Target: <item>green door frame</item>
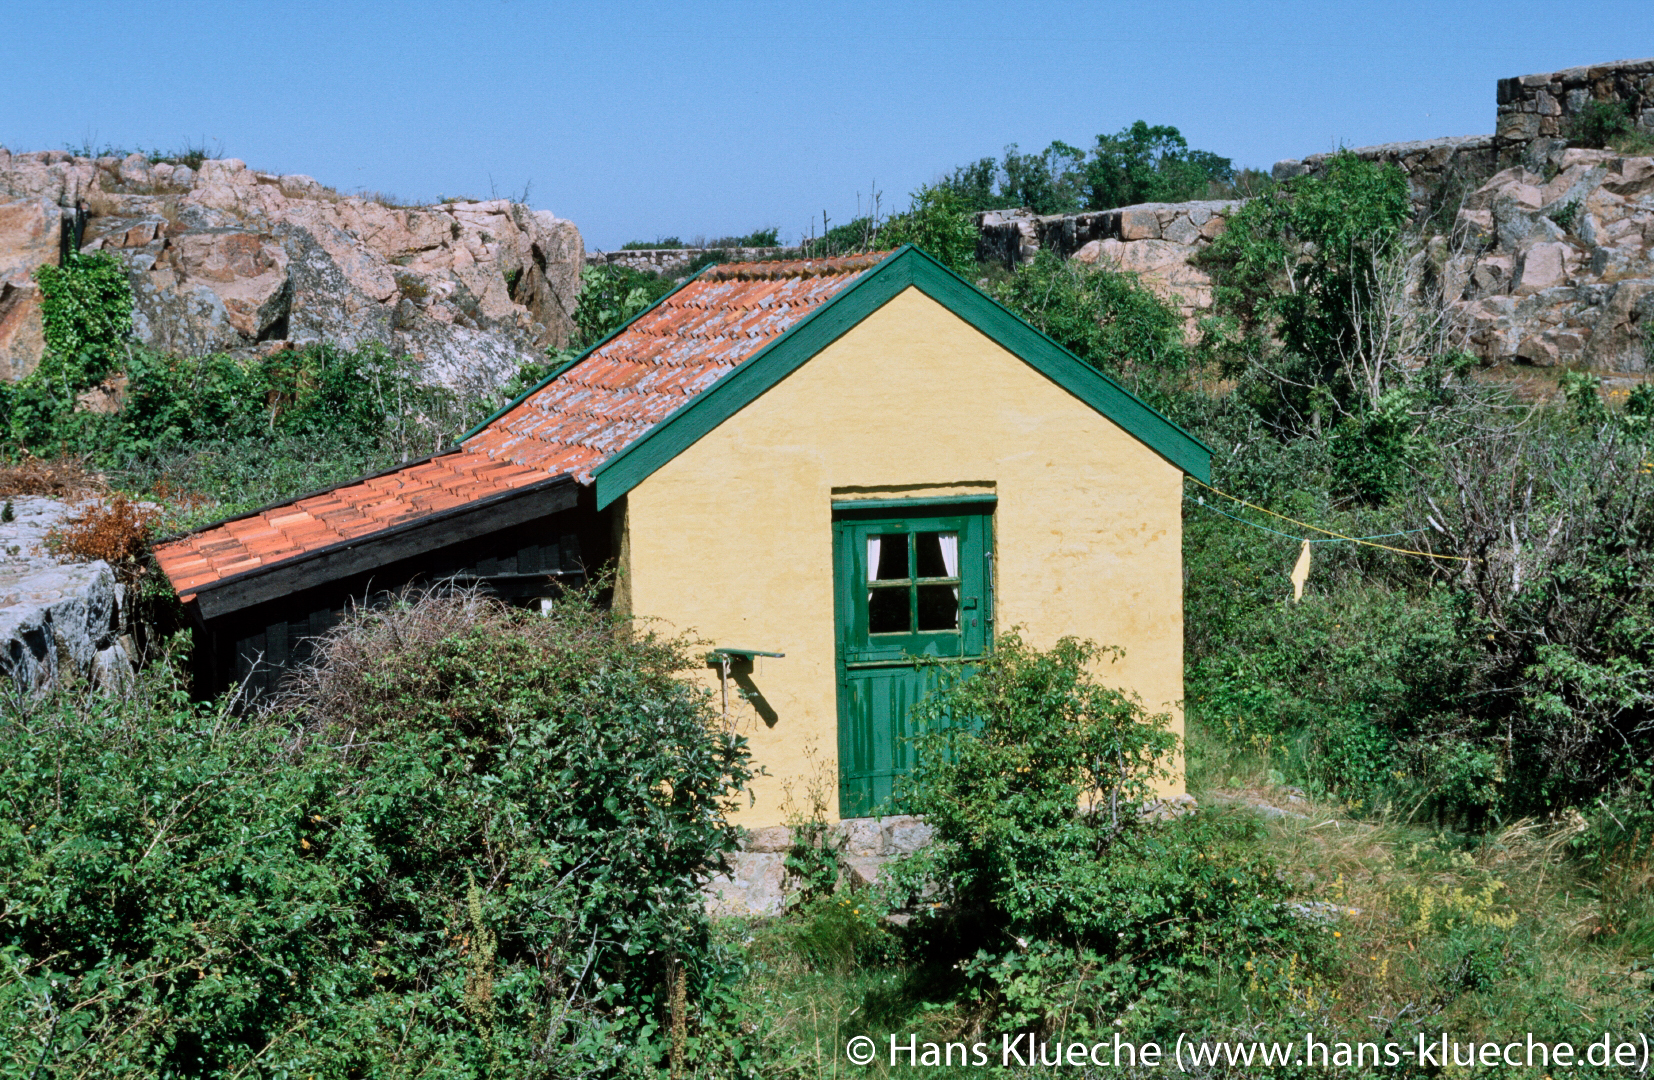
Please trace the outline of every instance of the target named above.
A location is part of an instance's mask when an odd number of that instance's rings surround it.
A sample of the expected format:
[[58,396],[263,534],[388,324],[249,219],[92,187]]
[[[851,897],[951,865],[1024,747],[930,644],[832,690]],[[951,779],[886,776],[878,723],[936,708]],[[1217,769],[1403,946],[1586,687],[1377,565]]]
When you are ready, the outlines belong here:
[[[835,629],[841,817],[861,817],[897,809],[899,778],[913,765],[908,710],[934,686],[941,671],[985,655],[992,647],[994,610],[991,500],[913,500],[834,504]],[[948,534],[956,538],[956,566],[950,574],[939,562]],[[878,537],[879,567],[870,567],[870,539]]]

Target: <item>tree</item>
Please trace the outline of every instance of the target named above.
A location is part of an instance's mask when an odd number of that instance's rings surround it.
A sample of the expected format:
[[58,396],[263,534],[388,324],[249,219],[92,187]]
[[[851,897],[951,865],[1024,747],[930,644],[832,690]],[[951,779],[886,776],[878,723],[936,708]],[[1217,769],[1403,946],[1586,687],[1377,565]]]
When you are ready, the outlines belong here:
[[974,268],[977,234],[968,203],[954,190],[943,184],[922,187],[913,193],[910,210],[894,218],[878,233],[876,243],[880,248],[912,244],[927,252],[956,272],[968,272]]
[[1039,214],[1058,214],[1075,212],[1083,206],[1081,189],[1085,152],[1059,140],[1052,143],[1044,152],[1037,154],[1021,154],[1014,143],[1006,149],[1003,164],[1002,194],[1009,197],[1013,205],[1030,208]]
[[1408,296],[1403,234],[1412,210],[1407,180],[1397,167],[1372,163],[1345,151],[1328,160],[1324,174],[1299,177],[1243,205],[1202,258],[1215,275],[1214,301],[1228,325],[1226,346],[1232,375],[1250,373],[1260,378],[1258,405],[1271,421],[1289,426],[1316,425],[1323,410],[1346,416],[1374,408],[1401,368],[1402,353],[1420,349],[1422,340],[1402,347],[1406,339],[1424,330],[1416,320],[1419,309]]
[[1147,202],[1181,202],[1205,196],[1213,183],[1232,183],[1236,175],[1231,160],[1207,151],[1191,150],[1178,129],[1170,126],[1151,126],[1140,120],[1112,136],[1099,135],[1084,170],[1085,197],[1087,209],[1098,210]]
[[[1214,186],[1231,190],[1238,177],[1231,160],[1208,151],[1190,149],[1178,128],[1139,121],[1113,135],[1098,135],[1090,153],[1057,139],[1040,153],[1021,153],[1015,143],[1007,147],[1001,162],[987,157],[957,168],[937,185],[952,192],[970,212],[1022,206],[1042,215],[1106,209],[1148,201],[1181,201],[1208,196]],[[1257,184],[1255,172],[1246,176],[1249,186]]]

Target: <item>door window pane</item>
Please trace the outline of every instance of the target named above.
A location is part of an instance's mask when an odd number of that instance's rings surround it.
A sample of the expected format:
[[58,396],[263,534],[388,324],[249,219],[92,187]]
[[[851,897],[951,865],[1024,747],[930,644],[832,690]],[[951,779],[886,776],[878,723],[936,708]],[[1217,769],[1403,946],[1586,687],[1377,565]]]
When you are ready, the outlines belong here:
[[907,633],[911,631],[909,602],[910,590],[906,587],[886,587],[869,590],[869,632],[873,634],[888,633]]
[[917,605],[918,631],[953,631],[959,628],[958,589],[951,585],[922,585],[918,587]]
[[908,534],[887,534],[868,537],[868,568],[870,581],[900,580],[908,578]]
[[951,532],[921,532],[915,534],[916,576],[922,578],[953,578],[958,576],[958,535]]

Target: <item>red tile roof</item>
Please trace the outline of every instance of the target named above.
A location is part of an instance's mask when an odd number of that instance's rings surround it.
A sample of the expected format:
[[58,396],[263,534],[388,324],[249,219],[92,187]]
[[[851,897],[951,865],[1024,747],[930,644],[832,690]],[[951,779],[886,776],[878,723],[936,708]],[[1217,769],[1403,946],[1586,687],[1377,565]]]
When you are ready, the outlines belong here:
[[494,420],[455,451],[422,463],[205,528],[156,547],[159,564],[186,603],[201,586],[343,543],[438,512],[566,474],[589,485],[594,470],[876,265],[887,252],[839,258],[732,264],[710,268],[629,325],[626,329]]

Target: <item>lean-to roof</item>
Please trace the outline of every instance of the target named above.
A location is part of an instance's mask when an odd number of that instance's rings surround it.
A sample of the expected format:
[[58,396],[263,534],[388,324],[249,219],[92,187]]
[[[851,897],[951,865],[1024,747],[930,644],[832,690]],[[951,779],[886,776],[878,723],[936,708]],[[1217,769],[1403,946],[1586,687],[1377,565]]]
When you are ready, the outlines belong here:
[[456,450],[410,466],[204,528],[156,547],[157,560],[186,603],[200,590],[326,550],[349,545],[440,512],[567,475],[590,485],[593,471],[645,435],[878,264],[887,252],[847,257],[716,266],[692,279],[618,332],[472,432]]

